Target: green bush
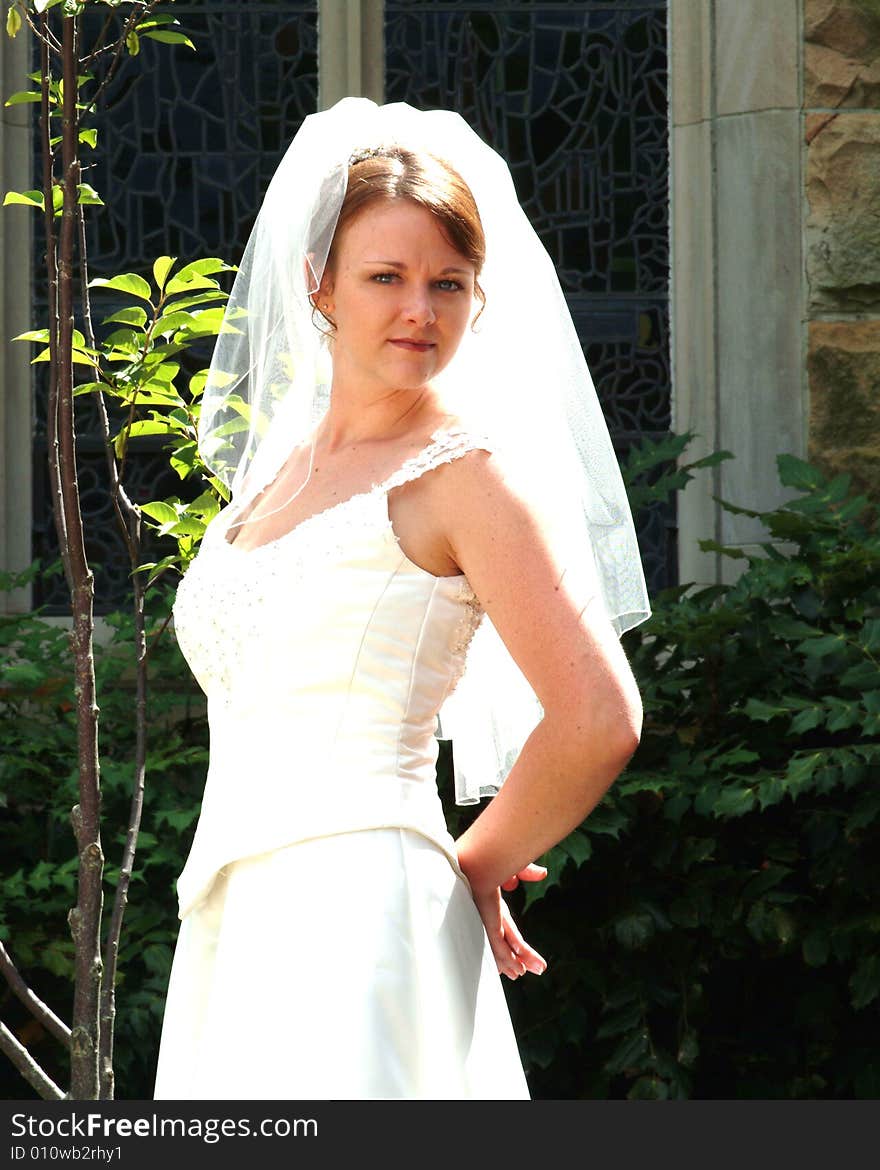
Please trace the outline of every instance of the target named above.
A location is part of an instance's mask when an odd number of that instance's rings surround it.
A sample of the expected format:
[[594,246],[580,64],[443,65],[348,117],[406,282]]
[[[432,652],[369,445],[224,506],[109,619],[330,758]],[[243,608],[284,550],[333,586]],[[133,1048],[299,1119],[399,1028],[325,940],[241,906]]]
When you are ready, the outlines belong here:
[[786,455],[778,459],[781,480],[795,495],[784,507],[760,515],[770,537],[757,555],[703,541],[701,546],[744,561],[737,584],[700,589],[676,587],[654,600],[654,617],[624,638],[646,710],[642,742],[630,765],[585,824],[546,858],[554,885],[516,893],[525,935],[551,960],[548,972],[508,994],[533,1093],[545,1097],[859,1098],[880,1096],[880,918],[875,893],[880,883],[880,537],[869,501],[851,494],[847,476],[828,482],[811,466]]
[[[778,469],[794,498],[761,518],[771,537],[760,556],[721,550],[744,561],[737,584],[701,589],[676,588],[653,600],[654,616],[624,639],[646,705],[643,741],[627,770],[586,823],[545,857],[551,876],[509,896],[527,938],[551,960],[546,975],[504,984],[534,1097],[854,1098],[880,1095],[880,916],[873,897],[880,878],[880,671],[880,536],[867,501],[851,495],[844,476],[827,483],[812,467],[783,455]],[[69,1019],[72,950],[65,915],[74,901],[75,851],[67,816],[75,798],[75,733],[67,635],[33,615],[0,618],[4,654],[0,677],[2,903],[0,932],[37,992]],[[188,852],[207,768],[205,704],[168,630],[150,658],[149,750],[142,831],[122,940],[117,1025],[117,1097],[150,1097],[167,979],[178,924],[173,885]],[[101,725],[106,895],[110,905],[127,816],[134,740],[132,622],[116,615],[110,644],[96,651]],[[64,1070],[63,1055],[1,986],[0,1012],[52,1072]],[[645,505],[690,476],[656,470],[670,450],[644,446],[630,466],[641,478],[633,497]],[[452,805],[449,757],[444,744],[440,780],[450,824],[462,828],[462,812]],[[148,639],[168,617],[170,594],[149,592]],[[9,1098],[32,1095],[10,1064],[0,1075]]]
[[[4,745],[0,766],[0,851],[4,860],[0,899],[0,936],[34,991],[69,1024],[72,1007],[73,949],[66,918],[76,899],[76,846],[68,816],[77,799],[77,762],[72,660],[66,631],[34,614],[0,616],[0,736]],[[207,726],[204,700],[168,628],[155,643],[149,659],[148,744],[143,814],[119,953],[115,1057],[117,1098],[151,1098],[160,1024],[178,921],[174,882],[184,862],[195,827],[207,765]],[[104,929],[108,927],[128,819],[134,756],[134,625],[129,615],[115,614],[104,619],[110,627],[110,640],[94,649],[100,722],[103,847],[105,856]],[[0,1016],[60,1083],[67,1083],[67,1056],[0,982]],[[156,588],[147,594],[147,640],[149,644],[166,621],[171,598]],[[0,1063],[0,1092],[11,1099],[35,1096],[5,1057]],[[1,588],[13,588],[38,572],[35,565],[26,574],[0,578]]]

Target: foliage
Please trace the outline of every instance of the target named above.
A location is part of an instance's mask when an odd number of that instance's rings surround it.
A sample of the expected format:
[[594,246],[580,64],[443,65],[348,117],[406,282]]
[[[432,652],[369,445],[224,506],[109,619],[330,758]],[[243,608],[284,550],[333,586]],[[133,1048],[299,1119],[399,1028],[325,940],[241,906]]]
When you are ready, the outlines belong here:
[[[865,500],[849,494],[846,478],[827,482],[810,466],[783,455],[778,469],[794,496],[785,506],[761,516],[770,536],[762,555],[742,555],[743,573],[733,585],[671,590],[654,601],[654,617],[625,638],[647,712],[642,743],[628,769],[585,823],[545,857],[551,875],[508,896],[524,931],[551,963],[544,976],[505,987],[534,1097],[850,1098],[876,1096],[880,1087],[880,919],[872,902],[878,876],[880,676],[877,667],[880,608],[880,535]],[[74,783],[75,742],[65,635],[33,614],[2,619],[5,667],[0,675],[0,729],[7,749],[0,773],[3,867],[1,937],[11,932],[39,992],[65,986],[71,951],[62,922],[74,882],[67,815]],[[177,919],[173,887],[192,836],[208,758],[204,703],[169,633],[150,652],[150,735],[144,825],[123,943],[118,1026],[119,1097],[149,1097]],[[128,618],[116,617],[111,641],[97,651],[108,749],[102,772],[108,823],[121,825],[132,740],[126,673],[130,671]],[[169,598],[157,591],[150,608],[151,636],[167,614]],[[441,758],[441,789],[452,792],[446,752]],[[650,474],[651,459],[642,447],[640,474]]]
[[[74,698],[67,630],[33,613],[0,617],[0,736],[4,745],[0,768],[0,850],[4,859],[0,904],[0,934],[38,994],[66,1015],[72,977],[73,945],[64,919],[75,900],[76,848],[69,817],[77,790]],[[207,763],[207,728],[204,700],[167,626],[161,635],[171,601],[166,590],[156,588],[147,610],[147,634],[153,644],[148,661],[150,694],[144,811],[119,957],[115,1065],[119,1098],[149,1099],[172,952],[178,926],[174,881],[186,856],[195,826]],[[110,860],[104,872],[105,901],[113,898],[128,817],[134,738],[132,717],[134,662],[132,619],[127,613],[107,616],[107,635],[96,648],[96,671],[105,731],[101,776],[105,852]],[[1,985],[0,1014],[14,1030],[22,1029],[35,1056],[60,1079],[64,1074],[63,1053]],[[0,1075],[7,1099],[29,1092],[14,1068],[0,1061]],[[17,587],[40,571],[36,565],[22,575],[0,575],[2,589]]]
[[760,517],[770,536],[758,554],[701,541],[701,545],[742,562],[742,576],[732,585],[674,588],[655,600],[653,618],[624,639],[646,706],[642,743],[627,770],[581,827],[544,858],[551,877],[515,896],[527,937],[551,959],[549,971],[509,997],[536,1096],[718,1098],[875,1097],[880,1089],[880,921],[873,893],[880,879],[880,533],[867,499],[851,495],[848,476],[825,481],[816,469],[785,454],[778,459],[779,476],[794,498]]

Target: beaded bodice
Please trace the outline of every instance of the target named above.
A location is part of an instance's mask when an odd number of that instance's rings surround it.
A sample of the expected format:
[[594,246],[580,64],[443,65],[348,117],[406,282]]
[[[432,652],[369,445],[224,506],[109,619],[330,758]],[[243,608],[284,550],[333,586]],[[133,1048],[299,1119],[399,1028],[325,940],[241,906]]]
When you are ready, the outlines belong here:
[[231,508],[223,509],[209,525],[198,553],[178,589],[172,613],[179,645],[208,700],[210,760],[201,813],[189,858],[177,882],[181,917],[206,893],[217,871],[230,861],[315,836],[393,824],[414,828],[437,841],[457,865],[436,789],[436,716],[462,674],[467,647],[484,613],[465,576],[436,577],[410,561],[398,543],[388,512],[388,491],[476,448],[490,449],[484,438],[458,430],[435,432],[426,448],[383,482],[311,516],[279,538],[245,551],[225,539]]

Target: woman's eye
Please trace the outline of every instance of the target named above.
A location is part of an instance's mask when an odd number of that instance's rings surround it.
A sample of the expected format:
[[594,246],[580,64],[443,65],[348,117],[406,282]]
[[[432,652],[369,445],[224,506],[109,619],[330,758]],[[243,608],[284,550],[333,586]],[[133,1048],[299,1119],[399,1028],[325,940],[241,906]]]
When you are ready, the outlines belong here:
[[373,275],[372,279],[379,283],[390,283],[393,278],[395,278],[397,274],[392,272],[381,272]]
[[463,286],[460,282],[451,278],[445,278],[438,281],[439,286],[445,291],[454,291],[461,290]]

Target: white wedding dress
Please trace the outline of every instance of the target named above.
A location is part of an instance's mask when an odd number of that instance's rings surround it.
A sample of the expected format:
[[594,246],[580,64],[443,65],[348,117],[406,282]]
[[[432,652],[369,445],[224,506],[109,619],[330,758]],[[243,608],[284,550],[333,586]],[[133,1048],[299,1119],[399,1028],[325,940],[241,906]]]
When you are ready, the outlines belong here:
[[208,699],[210,763],[196,836],[177,886],[182,920],[169,981],[154,1099],[512,1099],[529,1095],[499,973],[443,815],[436,784],[436,714],[463,671],[465,653],[483,613],[464,575],[435,577],[405,557],[390,523],[387,492],[487,442],[461,430],[436,432],[424,450],[383,483],[308,518],[286,535],[247,551],[226,541],[227,508],[213,520],[176,595],[174,617],[178,643]]

